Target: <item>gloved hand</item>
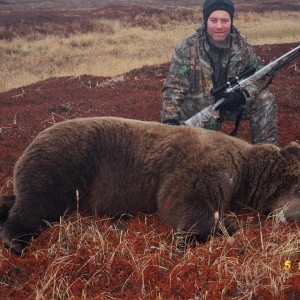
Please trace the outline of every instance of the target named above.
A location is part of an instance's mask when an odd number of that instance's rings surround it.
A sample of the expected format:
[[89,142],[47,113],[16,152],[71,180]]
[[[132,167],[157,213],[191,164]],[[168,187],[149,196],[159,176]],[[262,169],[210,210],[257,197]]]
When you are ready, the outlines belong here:
[[163,124],[172,125],[180,125],[180,123],[178,119],[167,119],[162,122]]
[[226,95],[225,96],[226,99],[216,107],[216,110],[223,111],[233,112],[240,108],[240,107],[246,103],[246,96],[248,97],[250,96],[248,92],[249,91],[243,90],[245,89],[241,90],[239,89],[235,91]]

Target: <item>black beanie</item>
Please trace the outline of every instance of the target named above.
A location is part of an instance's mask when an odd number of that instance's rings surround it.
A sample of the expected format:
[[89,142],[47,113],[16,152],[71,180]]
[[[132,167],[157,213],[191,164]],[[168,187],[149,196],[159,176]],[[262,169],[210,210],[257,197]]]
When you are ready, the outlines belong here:
[[233,2],[230,0],[207,0],[204,2],[203,9],[203,16],[205,27],[207,23],[207,21],[211,13],[217,10],[223,10],[228,12],[231,18],[232,21],[234,16],[234,11],[235,11]]

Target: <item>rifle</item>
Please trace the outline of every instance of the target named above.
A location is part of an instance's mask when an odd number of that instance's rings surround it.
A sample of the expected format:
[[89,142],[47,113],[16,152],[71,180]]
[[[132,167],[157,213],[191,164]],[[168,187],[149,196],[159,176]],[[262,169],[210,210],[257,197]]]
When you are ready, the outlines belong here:
[[[259,70],[256,71],[256,68],[253,66],[248,67],[247,69],[237,76],[225,84],[221,86],[211,90],[211,94],[215,96],[220,93],[227,94],[231,93],[239,89],[243,89],[248,85],[254,83],[260,79],[264,79],[269,76],[269,80],[264,88],[264,89],[271,84],[274,77],[277,71],[300,55],[300,45],[292,50],[286,53],[274,61],[265,66]],[[216,110],[216,107],[223,102],[227,98],[221,98],[214,104],[207,107],[189,119],[183,122],[185,125],[197,127],[203,127],[212,119],[218,119],[220,116],[220,112]]]

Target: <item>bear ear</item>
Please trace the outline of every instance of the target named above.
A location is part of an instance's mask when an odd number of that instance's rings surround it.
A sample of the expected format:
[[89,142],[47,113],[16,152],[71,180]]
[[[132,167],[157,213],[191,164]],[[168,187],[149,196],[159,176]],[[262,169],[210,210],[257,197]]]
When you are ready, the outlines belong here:
[[295,142],[291,142],[286,146],[283,148],[282,148],[281,152],[283,156],[293,156],[297,158],[300,162],[300,146],[299,144]]

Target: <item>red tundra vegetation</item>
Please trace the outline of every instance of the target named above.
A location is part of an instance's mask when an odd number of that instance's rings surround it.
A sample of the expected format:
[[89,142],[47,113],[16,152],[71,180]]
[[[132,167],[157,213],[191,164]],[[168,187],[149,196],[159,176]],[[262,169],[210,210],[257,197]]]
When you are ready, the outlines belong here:
[[[61,219],[60,223],[52,224],[35,239],[24,257],[17,257],[2,245],[0,249],[0,299],[300,299],[300,286],[299,223],[282,224],[274,217],[261,218],[254,211],[232,216],[240,229],[234,237],[216,237],[183,253],[176,250],[172,231],[162,223],[157,214],[149,215],[141,214],[135,217],[126,216],[116,219],[83,216],[78,212]],[[12,190],[12,171],[16,160],[39,132],[57,122],[77,117],[100,116],[115,116],[143,120],[160,121],[160,91],[170,64],[154,66],[144,67],[114,78],[89,76],[52,78],[0,94],[0,182],[1,194],[10,194]],[[279,113],[279,140],[281,147],[292,141],[300,142],[300,111],[299,58],[278,72],[270,88],[278,99]],[[296,46],[295,44],[256,46],[259,55],[265,63],[275,59]],[[242,123],[238,135],[242,139],[249,140],[248,123]],[[234,124],[226,123],[223,130],[227,133]]]

